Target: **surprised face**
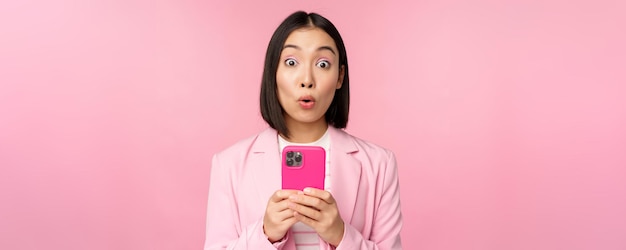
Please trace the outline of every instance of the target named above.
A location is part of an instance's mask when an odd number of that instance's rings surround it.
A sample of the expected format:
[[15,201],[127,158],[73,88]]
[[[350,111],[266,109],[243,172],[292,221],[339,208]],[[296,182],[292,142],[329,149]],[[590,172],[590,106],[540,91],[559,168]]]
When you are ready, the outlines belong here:
[[278,99],[285,112],[285,121],[288,126],[299,124],[317,124],[326,126],[324,115],[332,102],[336,90],[341,88],[343,77],[343,68],[339,64],[339,57],[335,42],[324,30],[314,27],[305,27],[293,31],[287,38],[280,56],[276,77]]

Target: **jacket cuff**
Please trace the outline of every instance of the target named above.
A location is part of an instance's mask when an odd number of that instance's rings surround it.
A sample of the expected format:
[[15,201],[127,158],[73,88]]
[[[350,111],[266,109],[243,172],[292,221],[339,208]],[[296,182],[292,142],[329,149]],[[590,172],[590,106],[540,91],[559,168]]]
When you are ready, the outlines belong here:
[[358,246],[362,244],[359,244],[364,240],[363,237],[360,232],[353,227],[349,224],[348,223],[344,223],[344,232],[342,240],[340,242],[337,247],[333,247],[333,246],[329,244],[330,248],[333,249],[339,250],[354,249],[354,246]]
[[258,239],[260,241],[265,242],[264,246],[271,247],[273,247],[273,249],[282,249],[289,238],[289,232],[280,240],[271,244],[270,240],[269,240],[267,235],[265,235],[263,228],[263,223],[262,219],[256,223],[258,226],[257,233],[255,233],[259,236]]

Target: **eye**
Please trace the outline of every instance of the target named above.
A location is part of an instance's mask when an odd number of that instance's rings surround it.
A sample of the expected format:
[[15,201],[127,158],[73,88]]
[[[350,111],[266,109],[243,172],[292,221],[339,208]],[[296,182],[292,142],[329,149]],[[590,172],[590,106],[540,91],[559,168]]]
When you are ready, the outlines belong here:
[[285,60],[285,64],[288,66],[293,66],[297,65],[297,61],[296,60],[292,58],[289,58]]
[[330,67],[330,63],[329,62],[325,60],[322,60],[320,61],[315,65],[321,68],[326,68]]

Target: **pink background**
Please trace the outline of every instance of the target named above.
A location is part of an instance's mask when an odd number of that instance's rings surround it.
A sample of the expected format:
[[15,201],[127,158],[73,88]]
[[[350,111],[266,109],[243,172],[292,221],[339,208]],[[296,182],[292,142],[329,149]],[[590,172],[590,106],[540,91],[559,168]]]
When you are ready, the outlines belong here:
[[398,157],[404,218],[403,242],[405,249],[626,249],[626,45],[625,1],[408,1],[404,3],[365,3],[361,1],[244,1],[208,3],[204,1],[47,1],[25,0],[0,2],[0,249],[198,249],[202,248],[211,156],[221,149],[266,127],[258,112],[258,93],[265,49],[273,30],[288,14],[299,9],[318,12],[333,20],[345,38],[351,69],[352,108],[348,132],[394,150]]

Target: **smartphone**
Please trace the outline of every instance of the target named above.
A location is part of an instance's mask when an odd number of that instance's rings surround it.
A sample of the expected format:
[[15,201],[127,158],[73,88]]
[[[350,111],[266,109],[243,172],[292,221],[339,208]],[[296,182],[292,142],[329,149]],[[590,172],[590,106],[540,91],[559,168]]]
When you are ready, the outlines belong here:
[[282,156],[282,189],[302,190],[306,187],[311,187],[324,190],[326,154],[325,150],[321,147],[317,146],[287,146],[283,149]]

